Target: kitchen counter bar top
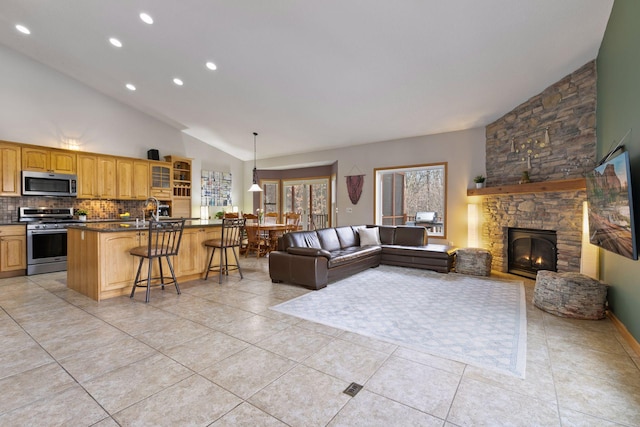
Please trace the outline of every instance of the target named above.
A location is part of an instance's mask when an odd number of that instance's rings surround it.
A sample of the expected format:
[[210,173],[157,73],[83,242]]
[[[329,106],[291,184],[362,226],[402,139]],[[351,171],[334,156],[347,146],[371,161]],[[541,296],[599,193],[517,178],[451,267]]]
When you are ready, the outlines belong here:
[[[67,228],[81,229],[90,231],[105,232],[137,231],[141,230],[148,229],[150,223],[146,220],[144,224],[140,221],[119,221],[111,222],[103,221],[105,222],[94,222],[76,223],[68,224]],[[222,222],[221,220],[186,220],[185,224],[185,228],[191,228],[217,226],[221,226]]]

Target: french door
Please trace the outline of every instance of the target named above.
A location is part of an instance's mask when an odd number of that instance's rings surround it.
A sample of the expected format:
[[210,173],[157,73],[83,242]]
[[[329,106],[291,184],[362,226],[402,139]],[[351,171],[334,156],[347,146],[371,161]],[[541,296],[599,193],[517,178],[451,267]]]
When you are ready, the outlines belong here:
[[325,228],[331,226],[331,221],[329,213],[329,208],[331,204],[330,183],[328,178],[313,179],[287,180],[283,181],[283,212],[292,212],[301,213],[301,226],[305,229],[316,229]]

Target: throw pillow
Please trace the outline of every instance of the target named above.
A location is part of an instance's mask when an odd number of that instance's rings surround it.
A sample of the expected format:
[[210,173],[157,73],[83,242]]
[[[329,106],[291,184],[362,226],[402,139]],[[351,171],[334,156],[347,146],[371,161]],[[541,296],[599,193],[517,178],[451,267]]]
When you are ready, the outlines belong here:
[[360,228],[358,231],[360,238],[360,246],[379,245],[381,244],[379,233],[379,227],[373,227],[371,228]]

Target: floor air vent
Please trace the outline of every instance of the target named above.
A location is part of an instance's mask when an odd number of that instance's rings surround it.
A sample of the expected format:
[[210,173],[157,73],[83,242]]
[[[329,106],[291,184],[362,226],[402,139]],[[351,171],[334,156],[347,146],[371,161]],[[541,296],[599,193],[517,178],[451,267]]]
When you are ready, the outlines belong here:
[[363,388],[363,386],[356,383],[352,383],[342,392],[353,397]]

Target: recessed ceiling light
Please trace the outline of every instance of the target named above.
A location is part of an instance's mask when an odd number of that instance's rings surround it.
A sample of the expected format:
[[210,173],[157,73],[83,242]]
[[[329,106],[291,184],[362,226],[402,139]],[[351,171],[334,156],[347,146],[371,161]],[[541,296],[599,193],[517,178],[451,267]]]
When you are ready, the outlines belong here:
[[135,91],[136,89],[136,88],[133,84],[129,83],[127,85],[126,83],[126,88],[131,91]]
[[24,25],[18,24],[15,27],[16,29],[22,33],[27,35],[31,34],[30,30],[26,27]]
[[216,70],[217,68],[216,64],[210,61],[206,63],[206,67],[210,70]]
[[173,81],[176,85],[181,86],[183,85],[183,81],[179,78],[174,78]]
[[143,12],[139,14],[141,20],[147,24],[153,24],[154,21],[152,17],[146,13],[144,12]]
[[109,39],[109,42],[114,46],[119,48],[123,46],[122,45],[121,41],[113,37]]

